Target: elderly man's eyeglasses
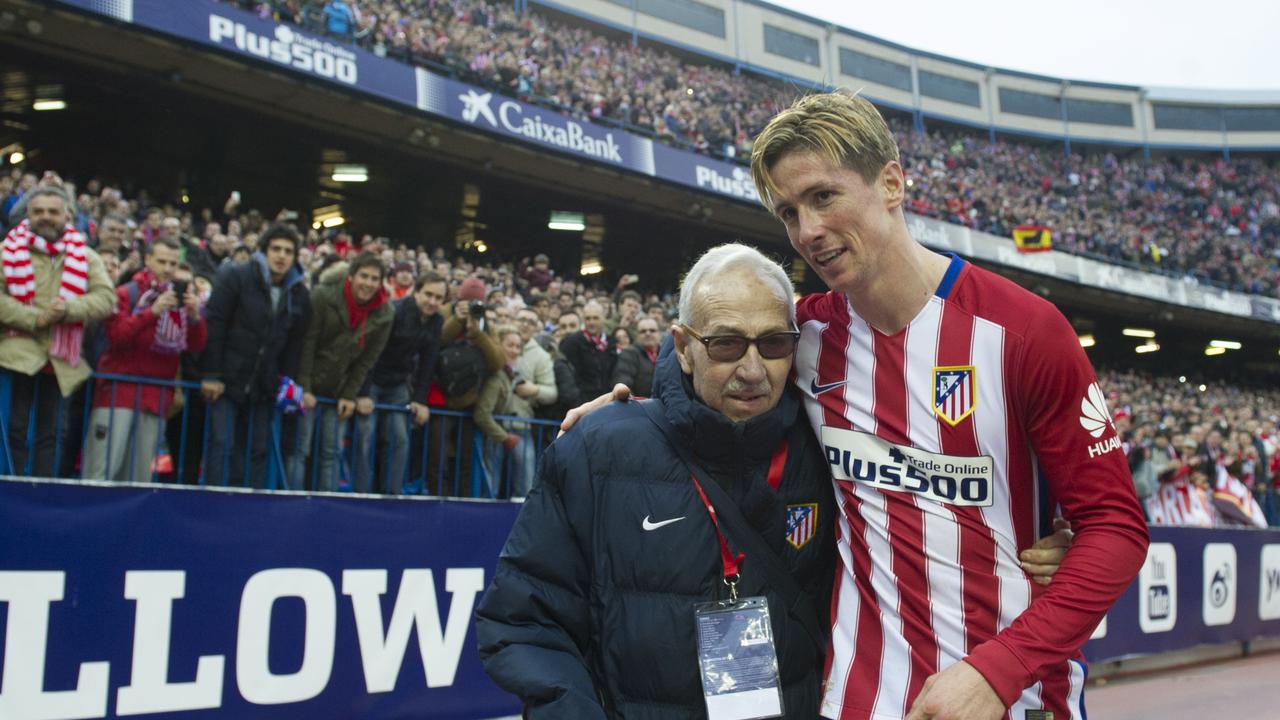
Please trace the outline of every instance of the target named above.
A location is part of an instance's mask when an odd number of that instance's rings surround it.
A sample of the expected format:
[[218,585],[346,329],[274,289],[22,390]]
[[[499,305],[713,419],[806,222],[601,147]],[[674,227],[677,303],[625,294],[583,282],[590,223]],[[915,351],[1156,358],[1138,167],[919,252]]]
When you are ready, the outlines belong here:
[[761,357],[767,359],[782,359],[793,354],[800,335],[799,331],[785,331],[767,334],[752,338],[739,335],[722,335],[702,336],[687,325],[680,325],[684,330],[705,346],[709,357],[715,362],[734,362],[742,358],[751,344],[755,344]]

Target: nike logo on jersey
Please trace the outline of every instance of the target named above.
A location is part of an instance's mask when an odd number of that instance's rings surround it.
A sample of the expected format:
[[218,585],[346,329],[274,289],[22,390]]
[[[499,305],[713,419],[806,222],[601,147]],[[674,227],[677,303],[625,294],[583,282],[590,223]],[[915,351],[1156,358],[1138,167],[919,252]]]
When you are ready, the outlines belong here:
[[685,519],[686,516],[683,516],[658,522],[652,522],[647,514],[642,523],[642,528],[646,531],[652,531]]
[[810,389],[812,395],[817,396],[824,393],[847,384],[848,380],[819,385],[815,376],[811,381],[811,385]]

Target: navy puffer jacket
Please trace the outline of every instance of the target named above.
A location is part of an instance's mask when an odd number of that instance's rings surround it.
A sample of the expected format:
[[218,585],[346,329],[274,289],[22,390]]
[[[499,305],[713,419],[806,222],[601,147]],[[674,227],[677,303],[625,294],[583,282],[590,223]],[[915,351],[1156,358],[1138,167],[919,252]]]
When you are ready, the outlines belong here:
[[[501,687],[524,699],[529,718],[704,718],[705,710],[696,656],[694,605],[726,597],[717,537],[683,463],[639,405],[633,402],[598,410],[551,446],[539,470],[539,481],[526,502],[503,551],[494,578],[477,611],[477,634],[486,670]],[[812,601],[790,609],[768,585],[750,554],[740,569],[739,596],[765,595],[769,600],[783,684],[786,717],[812,719],[818,715],[820,677],[826,638],[810,638],[797,613],[811,611],[824,631],[834,563],[834,501],[826,465],[789,387],[776,409],[745,422],[734,424],[696,399],[673,354],[660,360],[654,391],[665,413],[696,458],[737,503],[751,529],[725,527],[730,545],[738,550],[740,532],[757,532],[774,548]],[[812,538],[797,549],[787,542],[787,505],[817,504],[817,527]],[[785,438],[789,451],[778,491],[769,488],[766,475],[774,451]],[[677,519],[650,531],[642,526]]]

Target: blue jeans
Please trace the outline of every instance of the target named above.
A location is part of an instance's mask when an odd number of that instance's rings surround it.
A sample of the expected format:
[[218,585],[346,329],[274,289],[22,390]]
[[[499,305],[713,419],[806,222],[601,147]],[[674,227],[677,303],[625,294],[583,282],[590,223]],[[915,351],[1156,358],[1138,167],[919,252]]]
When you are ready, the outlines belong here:
[[509,472],[506,473],[510,484],[510,497],[526,497],[531,487],[536,466],[534,443],[530,431],[514,429],[509,431],[520,438],[519,443],[508,453],[502,443],[485,438],[483,471],[489,498],[500,498],[501,479],[509,464]]
[[[314,476],[315,482],[312,490],[316,492],[331,492],[336,490],[336,474],[338,470],[339,456],[346,437],[346,423],[339,421],[336,408],[331,405],[319,404],[298,421],[298,439],[290,469],[290,488],[294,490],[307,490],[310,484],[309,480]],[[308,461],[312,455],[313,445],[318,447],[311,475],[307,471]]]
[[[356,415],[356,444],[353,448],[354,490],[363,493],[374,492],[373,479],[375,452],[381,460],[380,491],[390,495],[401,495],[409,457],[409,429],[410,417],[406,412],[380,409],[369,415]],[[410,401],[410,393],[407,383],[391,386],[371,385],[369,396],[375,403],[394,406],[398,408],[407,407]]]
[[223,395],[212,407],[204,465],[204,483],[214,485],[247,486],[260,489],[265,488],[267,446],[270,430],[272,407],[269,402],[250,401],[238,403]]

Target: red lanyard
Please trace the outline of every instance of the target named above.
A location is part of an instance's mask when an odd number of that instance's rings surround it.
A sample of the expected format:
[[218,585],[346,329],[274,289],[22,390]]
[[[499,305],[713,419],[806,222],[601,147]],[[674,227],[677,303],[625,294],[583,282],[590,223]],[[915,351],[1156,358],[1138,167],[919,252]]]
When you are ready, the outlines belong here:
[[[740,552],[735,555],[730,549],[726,539],[720,528],[716,512],[695,476],[691,476],[694,486],[708,513],[719,542],[722,558],[724,583],[730,587],[730,601],[737,601],[736,584],[739,574],[738,569],[745,558],[745,554]],[[772,455],[768,475],[768,482],[775,491],[779,486],[788,451],[788,445],[785,438]]]
[[716,511],[707,498],[696,477],[691,476],[695,487],[708,512],[719,541],[723,565],[724,581],[730,588],[730,600],[737,601],[736,584],[738,576],[738,568],[745,557],[745,553],[739,553],[735,556],[730,550],[726,540],[719,526]]

